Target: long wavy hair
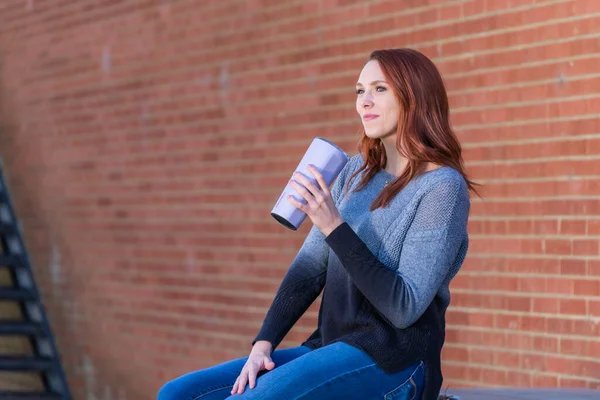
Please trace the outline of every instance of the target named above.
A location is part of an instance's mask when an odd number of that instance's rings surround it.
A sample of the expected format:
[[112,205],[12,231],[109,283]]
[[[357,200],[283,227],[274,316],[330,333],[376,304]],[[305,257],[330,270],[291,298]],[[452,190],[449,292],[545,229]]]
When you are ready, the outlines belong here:
[[[477,193],[474,187],[479,185],[469,180],[465,171],[461,146],[455,134],[450,126],[448,98],[442,78],[438,70],[431,60],[421,53],[412,49],[393,49],[377,50],[371,53],[369,60],[376,60],[399,102],[401,107],[398,125],[396,148],[409,162],[400,176],[384,188],[371,205],[371,210],[387,206],[390,202],[414,177],[424,173],[428,162],[453,168],[462,175],[471,191]],[[364,162],[360,169],[351,176],[346,187],[347,192],[351,182],[361,171],[365,171],[355,191],[361,191],[374,175],[386,167],[387,159],[384,146],[380,139],[370,139],[362,127],[362,137],[358,144],[358,150],[362,155]]]

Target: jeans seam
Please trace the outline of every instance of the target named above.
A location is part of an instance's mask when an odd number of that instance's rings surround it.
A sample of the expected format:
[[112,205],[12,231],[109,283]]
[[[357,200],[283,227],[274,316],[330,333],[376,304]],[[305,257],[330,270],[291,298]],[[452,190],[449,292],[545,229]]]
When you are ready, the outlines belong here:
[[412,374],[410,378],[409,377],[410,382],[413,387],[414,392],[412,398],[409,400],[414,400],[415,396],[416,397],[418,390],[417,385],[416,385],[412,376]]
[[233,384],[228,384],[226,385],[212,389],[207,392],[197,395],[191,398],[191,400],[196,400],[201,398],[205,396],[215,392],[221,390],[225,389],[229,387],[233,387]]
[[410,382],[414,388],[414,392],[413,397],[410,399],[413,400],[418,392],[418,388],[413,378],[419,369],[422,367],[424,368],[423,363],[423,361],[421,361],[418,366],[414,369],[409,378],[400,385],[393,389],[389,392],[384,395],[384,398],[390,394],[390,393],[395,392],[401,388],[403,388],[406,384]]
[[337,375],[322,383],[310,389],[296,397],[292,400],[297,400],[313,391],[330,382],[334,380],[344,376],[352,373],[358,371],[365,369],[370,368],[376,365],[376,363],[373,363],[368,365]]

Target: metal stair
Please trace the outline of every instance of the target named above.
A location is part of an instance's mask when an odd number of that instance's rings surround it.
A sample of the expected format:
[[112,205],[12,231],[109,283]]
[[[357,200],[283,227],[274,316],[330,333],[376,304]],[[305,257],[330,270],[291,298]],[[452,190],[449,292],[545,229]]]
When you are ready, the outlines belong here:
[[43,391],[36,392],[26,391],[0,391],[0,400],[12,399],[17,400],[41,400],[45,399],[66,400],[72,399],[43,305],[35,283],[32,271],[12,204],[5,182],[1,162],[0,165],[0,240],[2,248],[0,254],[0,269],[4,269],[11,276],[12,286],[0,286],[0,301],[18,304],[22,317],[21,319],[0,319],[0,341],[5,337],[22,337],[28,339],[32,349],[32,354],[0,354],[0,372],[27,372],[39,374],[44,387]]

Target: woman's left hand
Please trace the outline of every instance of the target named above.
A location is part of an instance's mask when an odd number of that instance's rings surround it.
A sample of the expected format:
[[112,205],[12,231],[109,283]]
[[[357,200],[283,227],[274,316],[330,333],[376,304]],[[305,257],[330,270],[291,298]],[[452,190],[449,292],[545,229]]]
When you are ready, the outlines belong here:
[[343,223],[324,178],[320,172],[313,166],[309,164],[308,169],[315,178],[320,187],[315,186],[312,181],[302,174],[297,172],[293,174],[293,178],[290,182],[292,186],[308,203],[304,204],[298,201],[292,196],[287,196],[290,203],[300,210],[306,213],[313,223],[326,237],[336,228]]

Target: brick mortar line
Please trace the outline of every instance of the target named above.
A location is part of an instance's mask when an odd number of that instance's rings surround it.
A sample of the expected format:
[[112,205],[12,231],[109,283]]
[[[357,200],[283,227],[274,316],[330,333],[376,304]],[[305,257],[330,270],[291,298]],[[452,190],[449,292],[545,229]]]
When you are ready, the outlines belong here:
[[[507,333],[517,335],[521,335],[533,337],[540,337],[538,336],[547,337],[561,339],[563,338],[568,339],[576,339],[593,341],[594,337],[590,335],[585,336],[585,335],[560,334],[556,334],[547,332],[537,331],[525,331],[505,329],[493,327],[483,327],[460,325],[448,324],[449,327],[464,329],[481,332],[503,333]],[[600,360],[595,360],[599,362]]]
[[[262,133],[270,129],[274,130],[276,127],[278,132],[296,131],[302,129],[313,129],[332,127],[340,128],[350,124],[349,119],[342,119],[340,120],[327,121],[314,123],[314,122],[299,124],[293,126],[277,125],[268,126],[263,128],[236,130],[229,131],[229,133],[212,133],[214,134],[201,133],[202,137],[211,139],[222,138],[238,138],[251,136],[258,133]],[[70,137],[77,141],[81,141],[82,137],[90,139],[105,138],[121,138],[125,132],[129,135],[135,133],[139,136],[144,136],[149,129],[143,126],[141,127],[129,128],[123,129],[112,135],[100,134],[91,134],[87,136],[80,132],[76,134],[71,133],[63,136],[63,140]],[[174,123],[160,125],[171,130],[182,128],[194,128],[196,133],[184,135],[179,137],[194,137],[199,135],[198,130],[207,126],[212,127],[215,123],[206,124],[202,124],[186,122],[187,123]],[[357,131],[360,126],[360,122],[358,121],[351,123],[356,125]],[[552,121],[544,119],[544,123]],[[597,114],[590,114],[596,118]],[[19,133],[20,129],[14,131]],[[91,128],[87,127],[86,132]],[[580,120],[580,117],[574,120]]]
[[488,196],[482,199],[475,197],[471,200],[474,203],[523,203],[543,201],[564,200],[564,201],[573,200],[598,200],[598,195],[571,195],[541,196],[534,196],[529,197],[519,197],[515,196],[505,197],[492,197]]
[[[200,314],[201,315],[192,314],[170,310],[158,310],[154,309],[150,310],[143,308],[135,309],[130,311],[131,314],[137,316],[152,316],[156,315],[161,316],[172,316],[176,319],[188,322],[198,322],[196,321],[204,322],[208,319],[215,319],[217,322],[210,321],[214,324],[213,328],[217,328],[230,325],[231,323],[235,323],[235,319],[208,316]],[[261,315],[258,313],[256,320],[252,320],[244,321],[244,326],[256,326],[259,331],[262,324],[260,319]],[[110,311],[123,311],[118,305],[110,308],[103,308],[103,310]]]
[[[116,275],[133,278],[138,277],[156,277],[179,278],[190,278],[190,273],[177,273],[167,270],[162,271],[158,270],[154,270],[150,271],[137,269],[133,270],[124,270],[116,268],[112,269],[105,269],[106,272],[94,273],[94,278],[102,279],[109,279]],[[275,278],[253,277],[252,275],[248,276],[244,276],[233,274],[209,273],[203,272],[200,278],[201,279],[212,282],[227,283],[262,283],[277,284],[281,283],[281,279]],[[170,285],[164,285],[158,282],[157,286],[170,287]]]
[[[473,93],[493,93],[497,91],[514,88],[526,88],[537,85],[548,85],[552,84],[556,85],[557,79],[555,78],[547,78],[549,79],[533,80],[512,82],[507,84],[501,85],[482,86],[476,88],[460,90],[449,90],[448,93],[449,97]],[[565,85],[567,85],[571,82],[599,78],[600,74],[588,73],[589,74],[567,75]],[[485,88],[487,90],[481,90],[481,88]],[[522,66],[525,64],[521,64],[518,66]],[[468,77],[472,75],[464,75]],[[594,58],[600,58],[599,56]]]
[[[527,351],[519,350],[514,350],[509,347],[505,348],[494,346],[487,346],[468,344],[464,346],[458,346],[453,343],[453,344],[448,347],[457,349],[478,350],[487,350],[503,352],[514,354],[532,355],[539,356],[546,356],[550,354],[556,354],[555,357],[564,356],[559,358],[564,358],[572,360],[582,360],[598,362],[597,358],[575,355],[572,353],[564,353],[562,352],[556,353],[545,351],[547,352],[532,350]],[[584,341],[592,342],[594,339],[588,339]]]
[[529,254],[525,254],[515,253],[511,254],[501,253],[481,253],[469,252],[468,257],[489,258],[493,259],[496,258],[500,258],[535,259],[553,259],[553,260],[557,258],[573,260],[580,260],[584,261],[593,260],[593,261],[600,260],[600,256],[593,256],[587,255],[583,256],[575,255],[552,255],[543,253]]
[[[298,243],[298,245],[283,246],[276,249],[272,246],[268,246],[260,247],[256,246],[228,245],[208,245],[210,246],[190,245],[186,246],[188,250],[192,248],[198,253],[207,252],[217,253],[223,255],[239,255],[246,254],[261,255],[267,258],[271,256],[285,257],[289,257],[289,263],[291,263],[297,254],[302,243]],[[82,240],[83,243],[97,252],[101,249],[113,249],[119,246],[126,249],[132,253],[150,253],[154,251],[168,251],[173,250],[173,246],[169,244],[154,243],[151,250],[144,248],[140,249],[139,244],[125,244],[111,245],[112,243],[108,241],[102,241],[96,238],[101,236],[96,232],[92,235],[97,240]],[[165,255],[163,256],[155,256],[157,260],[168,260],[169,263],[174,263],[178,266],[187,261],[186,255]],[[210,261],[205,259],[200,256],[194,256],[194,262],[201,267],[195,269],[201,269],[202,264],[215,265],[217,261]],[[273,270],[281,269],[285,273],[285,263],[278,263],[273,265]],[[148,256],[132,254],[131,258],[135,260],[147,258]],[[245,265],[246,261],[241,260],[232,262],[237,262],[241,265]],[[110,235],[104,235],[104,237],[113,237]],[[253,266],[259,266],[262,264],[257,264]],[[90,247],[89,243],[94,243]],[[280,265],[278,268],[274,265]]]
[[[249,312],[263,316],[266,312],[265,307],[245,306],[239,306],[213,302],[200,301],[180,299],[171,299],[168,304],[183,305],[187,305],[189,302],[191,306],[197,305],[202,307],[211,308],[218,310],[227,310],[239,312]],[[312,318],[316,318],[318,315],[318,310],[311,310],[310,309],[303,315]],[[124,301],[130,301],[131,297],[127,295],[111,295],[111,298],[117,298]],[[92,299],[97,301],[97,304],[102,304],[103,298],[101,297],[93,297]],[[154,301],[155,304],[164,305],[164,302],[151,299],[149,299]],[[152,304],[152,301],[144,300],[143,301],[143,305]],[[142,301],[138,301],[141,304],[131,303],[137,306],[142,306]]]
[[[471,216],[469,219],[472,221],[509,221],[513,220],[516,221],[520,220],[533,221],[551,221],[558,220],[560,223],[562,219],[570,221],[574,220],[577,221],[586,221],[591,220],[596,221],[600,221],[600,216],[578,216],[568,215],[565,217],[561,217],[541,215],[533,217],[522,216],[520,215],[515,215],[507,218],[503,217],[489,216],[490,217],[482,216]],[[219,221],[216,218],[215,221]]]
[[[199,228],[206,227],[203,220],[191,218],[184,219],[184,218],[177,219],[169,218],[160,218],[149,217],[151,218],[128,219],[130,223],[137,223],[142,224],[146,222],[159,220],[161,222],[176,224],[174,221],[186,222],[191,225],[195,225]],[[281,234],[280,227],[274,219],[271,221],[266,221],[262,219],[257,221],[263,224],[271,223],[274,229],[273,234],[254,232],[249,230],[242,233],[246,236],[251,235],[254,237],[259,237],[272,238],[275,234],[277,238],[281,238]],[[85,218],[86,224],[81,225],[89,225],[86,221],[91,221],[91,223],[98,222],[112,223],[122,221],[122,218],[117,218],[113,219],[107,218]],[[76,228],[71,227],[76,224],[70,221],[66,224],[71,230],[78,231],[84,230],[83,226]],[[235,224],[231,224],[232,229],[233,228],[239,227],[239,221]],[[86,226],[84,231],[88,232],[95,228],[91,228]],[[244,223],[248,223],[248,219],[244,218]],[[181,232],[177,232],[177,235],[181,235]],[[227,235],[231,235],[232,232],[228,232]],[[155,234],[160,237],[161,233]],[[215,222],[207,222],[210,224]],[[222,219],[216,221],[218,222],[222,220]],[[64,219],[70,219],[69,217]]]
[[252,338],[245,335],[239,334],[233,334],[228,332],[218,331],[212,331],[204,330],[200,331],[196,330],[191,330],[188,328],[172,329],[176,327],[170,326],[171,329],[163,327],[161,324],[136,321],[135,326],[138,327],[143,327],[148,326],[163,332],[189,333],[200,338],[204,337],[209,338],[233,340],[237,340],[245,342],[250,342]]
[[[564,300],[570,300],[574,299],[579,300],[584,300],[588,302],[591,300],[600,300],[600,296],[585,295],[565,294],[557,292],[546,292],[542,293],[538,292],[520,292],[488,289],[482,290],[473,289],[453,288],[452,293],[486,295],[496,295],[511,298],[538,299],[548,299],[548,298]],[[600,322],[600,317],[596,317],[586,312],[585,314],[562,314],[560,315],[582,316],[581,320],[598,320],[595,322]],[[492,308],[481,308],[488,310],[496,310]]]
[[[244,341],[248,341],[253,338],[246,337],[246,335],[242,335],[227,333],[227,334],[217,331],[210,331],[206,330],[202,331],[193,330],[191,331],[187,328],[183,327],[171,326],[165,328],[164,326],[160,324],[140,321],[136,321],[135,326],[141,327],[142,326],[148,326],[156,328],[160,331],[172,332],[187,333],[191,332],[192,335],[196,335],[202,337],[214,337],[218,339],[223,337],[234,340],[239,339]],[[315,330],[311,327],[302,327],[296,326],[293,328],[296,333],[299,333],[304,330],[311,332]],[[171,329],[173,328],[180,328],[178,329]],[[207,336],[206,333],[210,333]]]
[[[307,138],[299,140],[291,140],[272,142],[257,142],[247,145],[219,146],[219,149],[236,149],[240,150],[255,149],[270,149],[274,151],[279,147],[298,147],[299,151],[304,151],[309,145],[313,138]],[[247,158],[227,161],[227,166],[256,165],[258,161],[263,161],[263,165],[270,162],[289,161],[289,156],[274,156],[269,158],[266,162],[264,158]],[[195,134],[176,136],[170,140],[164,141],[160,141],[160,144],[178,143],[188,139],[198,138],[200,141],[207,136]],[[340,136],[331,134],[328,138],[335,141],[350,140],[349,135]],[[151,153],[146,156],[150,158],[155,157],[170,156],[174,154],[170,149],[168,153]],[[128,159],[124,153],[111,159],[117,158],[119,160],[134,160],[140,156],[139,154],[133,155]],[[190,165],[199,167],[215,165],[216,163],[212,162],[202,161]],[[205,152],[200,152],[197,150],[189,151],[190,154],[203,154],[214,153],[214,148],[211,148]],[[142,150],[144,146],[140,145],[137,141],[131,140],[130,143],[137,146]],[[360,137],[356,134],[351,140],[357,143]],[[56,141],[65,145],[64,140],[55,139]],[[357,154],[354,148],[347,153]],[[99,138],[104,137],[101,135],[97,135],[89,138]],[[214,138],[218,138],[218,134],[207,139],[207,141]],[[114,146],[116,148],[122,148],[122,144]],[[95,161],[96,165],[105,159]],[[355,123],[359,127],[360,121]],[[64,163],[63,166],[68,166],[68,163]],[[71,146],[75,148],[81,145]],[[159,169],[164,170],[163,165]],[[244,137],[244,135],[235,135],[237,136]],[[77,140],[77,136],[72,138]],[[54,143],[48,145],[51,147]],[[73,163],[79,162],[74,160]],[[114,166],[114,163],[109,164]],[[127,164],[122,165],[127,166]]]
[[[290,249],[285,247],[276,249],[272,247],[236,246],[229,245],[219,246],[214,245],[206,246],[195,245],[193,248],[196,252],[212,251],[216,251],[222,254],[257,254],[266,256],[273,255],[287,255],[294,256],[298,253],[298,248]],[[81,243],[85,244],[94,243],[92,247],[96,249],[120,247],[125,247],[124,243],[117,243],[111,242],[113,235],[104,235],[105,239],[107,237],[111,240],[101,241],[97,239],[92,239],[88,241],[82,240]],[[158,245],[153,245],[152,249],[140,249],[138,244],[126,245],[131,248],[131,253],[148,252],[152,252],[155,250],[173,250],[172,245],[166,244],[162,247]],[[176,257],[170,255],[163,258],[172,262]],[[136,260],[136,255],[132,253],[131,258]],[[240,265],[246,261],[239,261]],[[164,259],[161,257],[156,257],[156,259]],[[93,235],[97,238],[101,235]],[[204,260],[200,259],[196,260],[200,262]],[[186,260],[182,256],[181,260]]]
[[[221,202],[203,202],[200,207],[195,208],[191,208],[192,205],[199,206],[195,203],[199,200],[189,199],[185,199],[179,202],[186,206],[186,211],[192,212],[194,210],[243,210],[247,211],[261,209],[268,213],[273,207],[278,198],[279,194],[274,194],[271,202],[266,200],[263,202],[256,201],[252,202],[224,204]],[[162,200],[162,202],[154,201],[144,205],[141,198],[135,204],[129,203],[117,203],[111,205],[112,211],[116,211],[121,208],[128,208],[135,207],[136,210],[145,209],[151,209],[155,207],[162,210],[166,207],[173,207],[174,199],[162,196],[154,198],[157,200]],[[80,198],[69,197],[67,201],[63,201],[63,205],[74,210],[86,210],[90,207],[95,210],[97,206],[93,200],[98,197],[80,197],[83,199],[90,199],[91,201],[85,204],[73,204],[72,200]],[[127,197],[122,197],[119,199],[127,199]],[[144,196],[146,199],[148,196]],[[133,198],[136,199],[135,195]]]
[[[209,307],[218,310],[229,310],[239,312],[249,312],[261,315],[262,314],[263,316],[266,311],[264,307],[249,306],[243,305],[225,304],[217,302],[201,301],[189,299],[170,299],[168,303],[177,306],[193,306],[197,305],[203,307]],[[164,302],[158,301],[155,299],[144,299],[131,304],[138,306],[145,304],[155,302],[164,306]],[[111,293],[110,297],[126,301],[131,301],[131,296],[127,295],[119,295]],[[98,300],[98,304],[102,304],[103,298],[94,296],[93,299]]]
[[[282,232],[273,231],[271,234],[264,234],[253,232],[226,232],[220,233],[212,232],[210,233],[194,232],[181,233],[180,231],[176,233],[178,238],[183,238],[187,239],[200,238],[216,239],[221,238],[225,239],[228,238],[247,238],[251,234],[253,239],[269,239],[277,241],[280,240],[296,240],[291,236],[282,236]],[[86,232],[93,232],[97,234],[104,232],[125,233],[138,232],[142,233],[138,229],[134,228],[130,229],[122,229],[113,227],[106,229],[99,229],[95,227],[87,227]],[[137,236],[146,238],[151,237],[161,238],[161,234],[154,235],[150,234],[141,234]],[[279,229],[274,219],[273,220],[273,227]],[[76,231],[82,231],[82,229],[73,229]],[[147,229],[152,229],[152,227],[148,227]],[[199,230],[202,226],[198,226]],[[169,234],[173,234],[172,230]]]
[[510,102],[501,103],[477,107],[454,107],[453,113],[465,113],[475,111],[482,111],[514,108],[524,106],[549,105],[555,103],[563,103],[564,101],[596,99],[600,97],[598,94],[585,94],[583,95],[579,95],[555,97],[548,97],[538,100],[532,101]]
[[[544,176],[529,178],[490,178],[486,179],[482,177],[477,179],[477,183],[488,184],[499,184],[520,183],[524,183],[531,182],[529,183],[544,182],[566,182],[588,180],[594,180],[599,178],[600,176],[591,174],[589,175],[576,175],[552,176],[548,177]],[[469,164],[467,162],[467,167]]]
[[[168,293],[176,292],[179,294],[191,294],[214,295],[224,295],[222,296],[242,300],[250,297],[263,301],[272,301],[274,294],[272,291],[267,292],[259,291],[248,291],[220,289],[215,289],[204,287],[197,285],[193,287],[189,286],[157,284],[150,285],[154,293],[158,293],[166,295]],[[118,286],[122,288],[127,287],[131,289],[138,289],[148,287],[146,283],[134,282],[126,281],[128,282],[119,282]],[[113,283],[109,280],[104,280],[102,284],[108,284]],[[96,284],[101,282],[99,279]],[[108,286],[113,288],[113,285]]]
[[[286,68],[281,67],[277,67],[270,69],[264,69],[248,70],[241,74],[233,75],[236,77],[246,76],[258,71],[262,74],[276,70],[278,71],[297,68],[300,66],[304,67],[310,65],[311,61],[307,62],[296,63]],[[326,61],[330,61],[337,60],[341,61],[351,59],[358,59],[358,56],[353,55],[351,56],[340,56],[317,59],[317,64]],[[407,47],[416,46],[428,46],[439,43],[439,40],[433,40],[435,41],[415,43],[411,45],[406,45]],[[226,62],[242,62],[246,60],[256,60],[255,56],[229,60]],[[211,64],[203,64],[203,71],[210,68],[210,67],[222,65],[222,62],[218,62]],[[501,48],[500,50],[505,50],[520,49],[523,45],[518,45]],[[385,35],[389,35],[403,33],[404,31],[391,30],[393,31],[386,31]],[[347,39],[339,41],[327,42],[327,45],[334,45],[338,43],[348,43]],[[557,43],[554,41],[542,41],[540,42],[534,42],[534,47],[538,44],[548,44]],[[283,54],[294,53],[294,50],[281,53],[269,53],[269,57]],[[82,74],[69,74],[69,78],[75,77],[82,75],[82,78],[88,78],[89,76]],[[454,20],[444,20],[449,22],[444,25],[451,25],[456,21],[464,21],[464,19],[458,19]],[[181,68],[183,69],[170,69],[170,75],[187,69]],[[319,48],[324,46],[322,44],[317,46],[303,48],[303,50],[310,50],[314,48]],[[453,39],[458,42],[464,40],[464,36],[460,36]],[[445,24],[430,24],[429,28],[442,26]],[[453,58],[444,55],[443,60],[444,61],[452,60]],[[193,56],[199,56],[205,53],[187,53]],[[483,54],[484,51],[480,53],[468,53],[470,58],[471,56],[479,54]],[[370,37],[366,39],[361,38],[353,42],[360,42],[361,40],[370,40]],[[517,8],[514,8],[504,13],[512,13]],[[146,77],[151,77],[155,78],[156,76],[149,74],[145,74]],[[417,31],[418,29],[410,29],[405,32],[410,32]],[[556,3],[563,3],[563,0],[556,0]],[[595,37],[595,34],[589,34],[587,37]],[[456,56],[458,59],[465,58],[464,56]],[[587,35],[576,36],[579,38],[586,37]],[[523,6],[530,10],[532,6]],[[479,17],[487,15],[485,14],[478,14]],[[438,58],[432,58],[434,62],[438,60]],[[545,21],[544,24],[554,21]],[[539,5],[532,8],[540,8]],[[374,35],[373,39],[377,38],[377,35]],[[499,32],[503,32],[505,30],[498,30]],[[489,50],[485,54],[489,54]],[[55,78],[52,82],[56,82]],[[189,47],[191,44],[187,43]],[[420,25],[421,27],[426,25]],[[47,77],[52,78],[52,76]]]
[[[196,274],[200,273],[204,275],[214,275],[214,273],[201,271],[207,267],[214,268],[226,268],[231,265],[231,262],[224,262],[211,261],[210,263],[203,260],[193,259],[197,265],[193,267],[185,267],[186,260],[182,259],[172,263],[178,265],[178,269],[174,271],[167,266],[162,270],[178,276],[189,276],[189,274]],[[281,278],[263,278],[263,281],[270,282],[277,282],[281,283],[281,279],[289,266],[285,263],[273,262],[251,262],[245,261],[242,266],[246,268],[251,267],[259,270],[280,271],[282,275]],[[154,263],[152,268],[148,268],[144,265],[136,266],[135,269],[138,273],[151,274],[158,271],[158,266],[166,264],[163,261],[158,261]],[[135,264],[150,264],[157,259],[146,257],[135,257]],[[244,276],[232,272],[226,277],[242,277]],[[184,269],[187,271],[182,271]]]
[[592,133],[573,135],[557,136],[552,136],[536,138],[532,138],[498,141],[476,142],[467,142],[462,145],[463,149],[474,149],[490,147],[513,146],[520,146],[530,144],[550,143],[561,142],[569,142],[584,141],[592,139],[593,140],[600,140],[600,132]]
[[[562,274],[534,273],[528,273],[512,272],[509,274],[496,271],[479,271],[465,270],[461,269],[460,274],[463,276],[475,277],[478,278],[483,276],[487,277],[510,278],[549,278],[561,280],[567,280],[590,281],[590,276],[584,275]],[[600,281],[600,276],[598,276],[596,280]]]
[[[488,388],[495,388],[489,383],[485,382],[475,379],[476,378],[469,379],[465,377],[465,379],[450,378],[444,374],[443,385],[440,391],[440,394],[446,394],[451,395],[457,390],[463,389],[464,386],[472,388],[472,385],[477,384],[476,389]],[[444,365],[445,363],[443,358],[442,363],[442,370],[444,370]],[[451,383],[459,386],[450,386],[450,382]],[[506,388],[508,386],[502,386],[502,388]],[[448,389],[445,388],[448,387]]]
[[553,118],[549,117],[547,118],[543,118],[520,120],[488,124],[490,123],[474,124],[470,124],[458,125],[454,127],[454,131],[466,131],[485,128],[506,127],[518,126],[535,124],[542,123],[548,124],[554,122],[560,122],[579,121],[583,119],[598,119],[598,114],[579,114],[581,115]]

